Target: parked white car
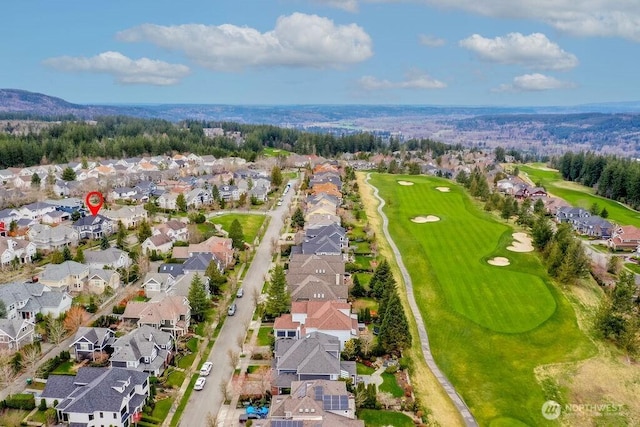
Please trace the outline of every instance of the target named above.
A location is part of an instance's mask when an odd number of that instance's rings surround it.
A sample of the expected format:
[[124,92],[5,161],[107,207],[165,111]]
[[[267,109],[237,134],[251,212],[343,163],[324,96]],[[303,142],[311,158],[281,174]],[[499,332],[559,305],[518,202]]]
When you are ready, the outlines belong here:
[[200,391],[198,390],[203,390],[204,386],[206,382],[206,378],[205,378],[201,376],[201,377],[198,378],[194,386],[194,390]]
[[208,361],[204,363],[200,370],[200,376],[204,377],[209,375],[212,369],[213,365],[213,363]]

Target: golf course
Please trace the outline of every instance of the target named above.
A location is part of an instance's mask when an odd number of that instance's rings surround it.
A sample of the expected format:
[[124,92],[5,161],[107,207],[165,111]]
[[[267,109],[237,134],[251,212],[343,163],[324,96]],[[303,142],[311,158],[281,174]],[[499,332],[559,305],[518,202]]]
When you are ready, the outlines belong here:
[[546,189],[552,195],[562,198],[572,205],[577,207],[581,207],[588,210],[596,202],[600,209],[606,208],[609,214],[608,219],[622,225],[632,225],[640,228],[640,212],[633,210],[622,204],[595,194],[593,189],[577,183],[563,180],[559,171],[547,168],[540,165],[520,165],[518,169],[534,183],[538,183]]
[[401,253],[412,279],[416,299],[427,328],[433,353],[437,363],[467,403],[480,425],[487,426],[536,425],[555,425],[542,416],[541,407],[546,400],[556,397],[557,390],[545,390],[535,376],[534,370],[537,366],[580,360],[595,354],[595,348],[578,327],[574,310],[563,294],[551,281],[535,252],[514,251],[514,229],[481,210],[470,198],[464,189],[452,181],[433,177],[402,175],[372,174],[370,183],[379,189],[380,195],[386,202],[384,210],[389,219],[389,230]]

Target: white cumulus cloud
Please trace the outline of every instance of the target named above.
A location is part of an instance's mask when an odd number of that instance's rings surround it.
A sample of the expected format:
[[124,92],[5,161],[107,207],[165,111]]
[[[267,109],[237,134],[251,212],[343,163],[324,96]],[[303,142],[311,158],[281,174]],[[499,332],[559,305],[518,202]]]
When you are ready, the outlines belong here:
[[447,87],[446,83],[433,78],[426,73],[420,70],[412,70],[406,74],[404,79],[400,81],[392,81],[384,79],[380,79],[373,76],[363,76],[358,81],[359,86],[363,89],[367,91],[398,89],[441,89]]
[[49,58],[43,61],[45,65],[60,71],[71,72],[79,72],[102,73],[112,75],[118,83],[129,84],[172,85],[177,83],[190,72],[189,67],[179,64],[173,64],[158,60],[143,58],[134,60],[118,52],[108,51],[92,57],[78,57],[64,56]]
[[[640,2],[635,0],[488,0],[406,0],[447,9],[456,9],[485,16],[499,18],[533,20],[545,23],[561,31],[578,36],[618,37],[640,42]],[[361,2],[376,3],[398,3],[404,0],[361,0]],[[342,3],[351,3],[351,0],[326,0],[325,3],[336,6]]]
[[574,88],[575,84],[571,82],[563,81],[557,79],[553,77],[544,75],[539,73],[535,73],[516,76],[511,83],[507,84],[503,84],[493,90],[496,92],[521,92],[542,91],[560,89]]
[[555,43],[549,40],[544,34],[536,33],[525,35],[517,33],[510,33],[503,37],[497,37],[492,39],[476,34],[460,41],[459,45],[475,53],[478,58],[491,62],[520,65],[530,69],[551,70],[566,70],[576,67],[579,62],[576,56],[563,50]]
[[420,34],[419,36],[419,40],[420,44],[430,47],[439,47],[444,46],[446,42],[444,39],[434,36],[430,35]]
[[338,67],[361,62],[372,56],[373,52],[371,37],[357,24],[337,25],[330,19],[313,15],[295,13],[291,15],[279,17],[273,30],[262,33],[254,28],[225,24],[217,26],[194,24],[167,26],[145,24],[120,32],[117,36],[119,40],[129,42],[149,42],[166,49],[181,52],[190,59],[203,66],[218,71],[233,71],[251,67],[285,66],[322,68],[329,67]]

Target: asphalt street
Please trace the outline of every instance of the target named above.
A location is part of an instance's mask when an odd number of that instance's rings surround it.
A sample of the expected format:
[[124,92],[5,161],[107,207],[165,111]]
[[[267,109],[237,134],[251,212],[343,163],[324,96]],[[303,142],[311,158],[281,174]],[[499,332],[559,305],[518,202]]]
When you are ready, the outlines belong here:
[[[244,338],[253,315],[255,304],[254,293],[260,292],[265,281],[265,276],[272,264],[272,242],[279,237],[283,227],[283,219],[287,215],[294,193],[292,188],[284,197],[284,202],[267,213],[271,218],[265,234],[256,250],[255,256],[245,275],[242,286],[245,290],[244,297],[235,299],[237,310],[234,316],[227,317],[207,360],[213,362],[213,368],[202,391],[193,391],[186,407],[179,425],[183,427],[192,426],[205,426],[208,415],[218,413],[224,401],[221,385],[228,383],[234,369],[230,364],[229,352],[236,352],[240,353],[241,349],[238,343],[238,337]],[[295,181],[290,181],[293,188]]]

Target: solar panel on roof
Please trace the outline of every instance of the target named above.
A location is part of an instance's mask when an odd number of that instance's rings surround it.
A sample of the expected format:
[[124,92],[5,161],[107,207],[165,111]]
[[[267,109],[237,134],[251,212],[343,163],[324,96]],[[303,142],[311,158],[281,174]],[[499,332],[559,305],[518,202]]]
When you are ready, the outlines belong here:
[[323,406],[325,410],[346,410],[349,408],[348,403],[348,395],[326,395],[322,397],[323,402]]
[[319,400],[318,401],[323,399],[323,390],[322,386],[316,386],[314,387],[315,395],[315,400]]
[[272,420],[271,422],[271,426],[274,427],[303,427],[303,421],[295,420]]

